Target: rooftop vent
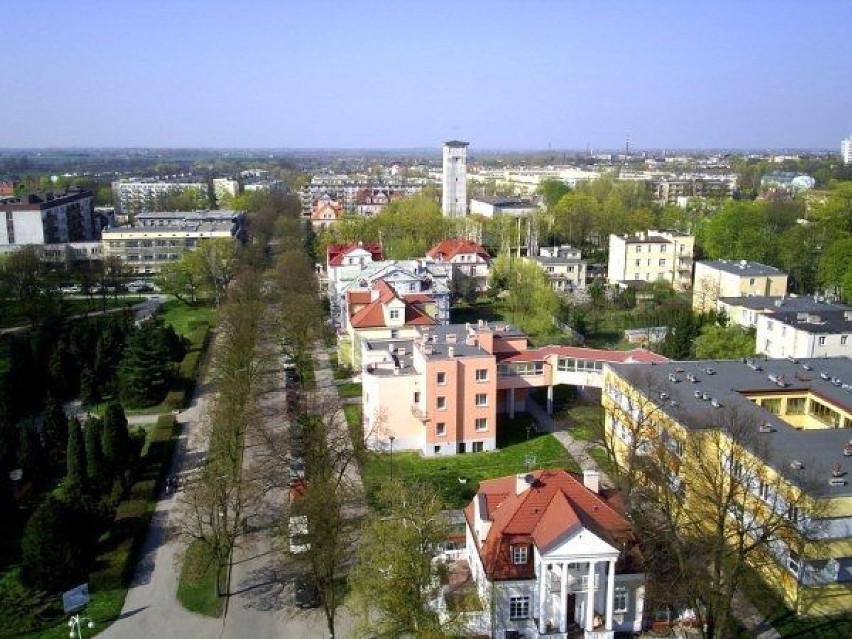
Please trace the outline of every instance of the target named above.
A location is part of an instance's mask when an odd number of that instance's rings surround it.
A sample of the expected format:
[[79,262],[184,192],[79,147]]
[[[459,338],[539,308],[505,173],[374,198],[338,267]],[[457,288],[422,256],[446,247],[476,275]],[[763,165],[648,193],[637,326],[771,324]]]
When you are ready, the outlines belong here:
[[670,373],[668,376],[669,381],[673,383],[677,383],[680,381],[674,374]]
[[844,478],[838,477],[833,477],[828,480],[829,486],[836,487],[840,487],[845,486],[847,482]]
[[804,464],[801,460],[795,459],[790,462],[790,467],[795,470],[800,470],[804,469]]
[[852,441],[850,441],[844,446],[843,451],[843,455],[847,457],[852,457]]
[[715,371],[713,368],[709,367],[708,366],[705,370],[705,372],[709,375],[715,375]]
[[830,378],[829,374],[827,372],[823,371],[821,372],[820,373],[820,378],[824,380],[829,380]]
[[807,371],[810,371],[814,368],[810,365],[805,363],[803,365],[802,363],[802,368]]
[[768,421],[763,421],[759,427],[759,432],[762,433],[770,433],[774,430],[772,426]]
[[842,379],[836,376],[831,378],[831,383],[835,386],[842,386]]
[[695,390],[694,393],[695,398],[700,399],[702,398],[702,392],[699,390]]
[[704,392],[703,394],[702,392],[702,398],[704,401],[708,401],[711,399],[708,393]]
[[721,407],[721,403],[716,399],[714,398],[710,400],[711,405],[715,408],[719,408]]
[[687,374],[686,378],[689,382],[693,383],[697,383],[699,381],[697,377],[695,375],[691,374]]
[[668,398],[668,394],[664,392],[660,392],[659,394],[659,398],[662,400],[666,400]]
[[747,366],[753,370],[757,372],[759,372],[763,370],[760,364],[755,361],[752,360],[747,362]]

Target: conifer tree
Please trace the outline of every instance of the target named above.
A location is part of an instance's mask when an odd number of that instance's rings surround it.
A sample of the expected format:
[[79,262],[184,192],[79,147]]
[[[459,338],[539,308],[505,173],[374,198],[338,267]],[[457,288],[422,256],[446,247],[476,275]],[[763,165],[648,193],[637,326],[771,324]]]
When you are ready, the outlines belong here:
[[108,481],[108,477],[102,449],[102,442],[103,422],[97,418],[90,418],[85,422],[84,437],[86,461],[86,475],[89,487],[97,494],[102,493]]
[[87,476],[86,460],[86,452],[83,439],[83,435],[80,424],[76,417],[71,417],[68,422],[68,441],[66,453],[67,464],[66,479],[65,485],[67,492],[80,492],[85,489]]
[[108,472],[114,477],[123,477],[130,465],[131,444],[128,429],[128,423],[123,409],[119,401],[113,401],[106,408],[103,419],[102,450],[104,459]]

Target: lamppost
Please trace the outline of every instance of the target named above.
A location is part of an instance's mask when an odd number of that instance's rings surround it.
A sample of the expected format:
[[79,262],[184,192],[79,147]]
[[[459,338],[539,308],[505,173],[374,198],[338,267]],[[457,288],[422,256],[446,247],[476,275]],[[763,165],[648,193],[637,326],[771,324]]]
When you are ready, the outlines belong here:
[[76,614],[69,619],[68,624],[70,631],[69,635],[70,639],[83,639],[82,629],[84,621],[89,630],[95,628],[95,623],[91,618],[85,617],[79,614]]
[[394,475],[393,456],[393,445],[395,440],[395,436],[391,435],[389,438],[390,444],[390,476],[392,482]]

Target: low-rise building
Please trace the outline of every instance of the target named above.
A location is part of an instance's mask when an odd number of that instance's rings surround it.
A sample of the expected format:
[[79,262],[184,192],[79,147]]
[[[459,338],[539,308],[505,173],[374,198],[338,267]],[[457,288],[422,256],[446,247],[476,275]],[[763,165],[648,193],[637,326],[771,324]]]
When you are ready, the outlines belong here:
[[369,264],[383,260],[383,252],[381,246],[377,244],[358,242],[346,244],[329,244],[326,249],[325,279],[326,291],[334,291],[338,280],[338,272],[343,269],[362,268]]
[[833,309],[807,312],[780,310],[771,314],[759,314],[756,319],[756,353],[776,358],[852,357],[852,310],[844,309]]
[[755,295],[743,297],[719,297],[716,304],[716,310],[725,313],[730,323],[746,328],[756,328],[759,315],[770,315],[781,312],[812,313],[819,314],[824,311],[845,310],[852,310],[852,307],[818,296],[794,296],[776,297]]
[[695,266],[692,309],[702,312],[714,310],[720,297],[733,297],[756,296],[783,298],[787,293],[788,277],[786,273],[775,267],[745,260],[722,260],[698,261]]
[[674,231],[664,231],[650,230],[634,234],[618,235],[612,234],[609,238],[608,281],[612,284],[622,284],[638,281],[650,282],[657,281],[665,281],[671,284],[675,290],[684,291],[690,289],[693,263],[694,236]]
[[446,264],[451,267],[451,279],[460,275],[471,279],[477,291],[484,291],[488,289],[488,281],[492,259],[488,252],[479,244],[471,240],[459,239],[448,239],[440,242],[428,250],[426,254],[429,259],[439,263]]
[[515,217],[527,216],[540,211],[541,209],[537,202],[530,199],[526,199],[513,197],[485,196],[480,196],[471,199],[470,206],[470,213],[473,215],[478,215],[489,218],[505,215]]
[[[738,539],[737,529],[763,546],[759,552],[749,554],[766,584],[780,595],[792,610],[803,615],[829,615],[847,611],[852,605],[852,467],[852,361],[844,356],[810,359],[731,360],[658,363],[654,365],[610,365],[605,369],[602,399],[605,416],[604,431],[619,464],[627,470],[632,460],[645,457],[644,469],[653,466],[654,488],[665,490],[694,520],[702,521],[703,508],[715,509],[720,505],[707,497],[713,491],[706,482],[736,481],[736,490],[725,489],[734,501],[725,508],[733,527],[729,539]],[[715,524],[721,513],[708,512],[706,521]]]
[[311,225],[316,229],[320,231],[333,225],[343,219],[343,207],[339,203],[329,200],[320,200],[314,207],[311,213],[310,218]]
[[550,280],[552,288],[558,292],[565,293],[585,289],[587,273],[587,263],[582,259],[580,250],[569,245],[564,245],[556,247],[540,247],[539,256],[532,256],[524,258],[539,265]]
[[781,188],[796,193],[813,189],[816,182],[814,178],[808,175],[802,173],[785,171],[773,171],[762,176],[760,184],[762,189],[772,187]]
[[464,555],[481,600],[487,603],[485,630],[492,637],[558,637],[581,636],[612,639],[616,631],[634,633],[642,630],[645,593],[645,578],[641,556],[632,528],[615,493],[601,489],[597,472],[586,472],[581,476],[562,470],[538,470],[530,473],[483,481],[471,503],[465,508],[466,540]]

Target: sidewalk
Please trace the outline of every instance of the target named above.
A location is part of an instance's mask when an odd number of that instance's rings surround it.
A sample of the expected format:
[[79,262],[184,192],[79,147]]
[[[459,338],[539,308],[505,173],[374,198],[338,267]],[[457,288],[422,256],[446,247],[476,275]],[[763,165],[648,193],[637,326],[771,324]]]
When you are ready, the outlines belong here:
[[554,421],[541,406],[528,398],[526,404],[527,411],[537,423],[540,430],[551,433],[584,470],[595,470],[599,472],[601,485],[610,489],[616,485],[605,472],[599,468],[597,463],[588,452],[594,445],[588,442],[574,438],[570,432],[570,428],[567,429]]

